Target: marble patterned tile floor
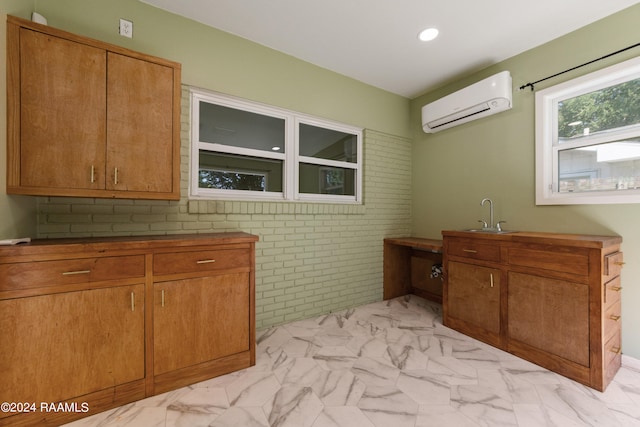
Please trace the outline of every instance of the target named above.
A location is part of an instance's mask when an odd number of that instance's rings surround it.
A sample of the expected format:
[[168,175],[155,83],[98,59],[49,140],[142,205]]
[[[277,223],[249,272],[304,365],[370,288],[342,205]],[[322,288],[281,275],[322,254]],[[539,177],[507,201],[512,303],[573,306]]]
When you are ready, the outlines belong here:
[[640,372],[623,366],[606,392],[601,393],[451,330],[442,325],[441,306],[415,296],[407,296],[259,331],[256,366],[127,405],[68,424],[73,427],[123,426],[158,427],[170,426],[257,427],[441,427],[515,426],[521,427],[554,426],[640,426]]

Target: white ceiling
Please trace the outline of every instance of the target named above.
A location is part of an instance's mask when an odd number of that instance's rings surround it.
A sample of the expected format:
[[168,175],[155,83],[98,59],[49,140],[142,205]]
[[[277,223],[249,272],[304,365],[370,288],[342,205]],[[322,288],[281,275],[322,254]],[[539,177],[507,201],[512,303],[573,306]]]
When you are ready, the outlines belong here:
[[[634,4],[636,0],[261,0],[139,0],[157,7],[236,35],[393,93],[412,98],[452,80],[481,69],[549,41]],[[425,43],[416,39],[420,30],[433,26],[441,31],[436,41]]]

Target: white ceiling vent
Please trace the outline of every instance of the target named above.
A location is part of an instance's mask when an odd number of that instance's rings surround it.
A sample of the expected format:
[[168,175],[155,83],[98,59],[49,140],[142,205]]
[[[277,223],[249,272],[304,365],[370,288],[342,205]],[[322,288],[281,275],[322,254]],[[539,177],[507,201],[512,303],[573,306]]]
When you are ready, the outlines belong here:
[[494,114],[512,108],[512,81],[509,71],[503,71],[467,87],[428,104],[422,107],[422,125],[425,133],[434,133],[464,123]]

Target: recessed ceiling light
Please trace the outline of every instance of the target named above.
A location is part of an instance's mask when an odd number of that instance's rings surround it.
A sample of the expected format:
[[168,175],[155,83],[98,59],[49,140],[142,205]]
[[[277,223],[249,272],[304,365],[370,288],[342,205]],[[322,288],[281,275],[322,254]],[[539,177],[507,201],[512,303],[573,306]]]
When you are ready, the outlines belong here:
[[421,41],[429,41],[433,40],[438,36],[439,32],[439,30],[435,28],[428,28],[420,32],[418,36]]

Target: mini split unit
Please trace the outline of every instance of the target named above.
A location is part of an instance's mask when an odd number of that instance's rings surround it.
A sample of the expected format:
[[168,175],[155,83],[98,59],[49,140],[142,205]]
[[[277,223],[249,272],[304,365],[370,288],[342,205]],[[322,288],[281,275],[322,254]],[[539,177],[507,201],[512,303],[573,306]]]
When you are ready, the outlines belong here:
[[433,133],[474,120],[501,112],[512,108],[512,81],[509,71],[503,71],[467,87],[428,104],[422,107],[422,124],[424,132]]

